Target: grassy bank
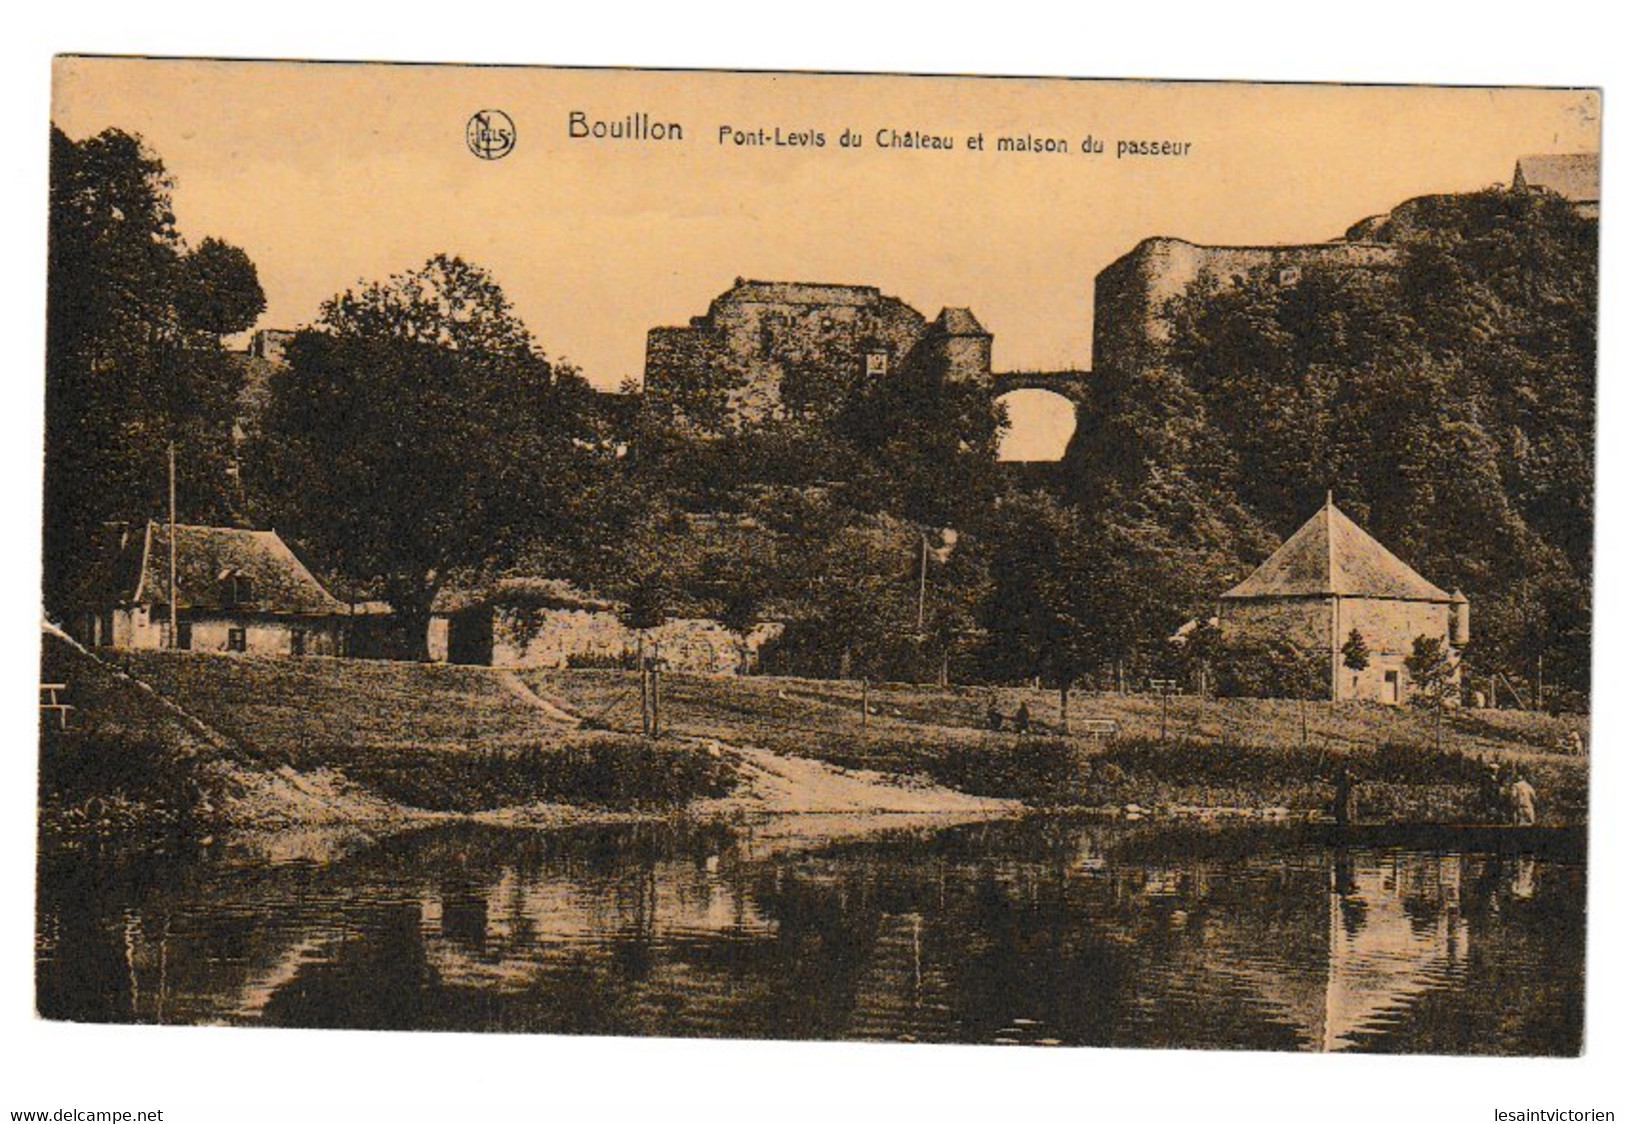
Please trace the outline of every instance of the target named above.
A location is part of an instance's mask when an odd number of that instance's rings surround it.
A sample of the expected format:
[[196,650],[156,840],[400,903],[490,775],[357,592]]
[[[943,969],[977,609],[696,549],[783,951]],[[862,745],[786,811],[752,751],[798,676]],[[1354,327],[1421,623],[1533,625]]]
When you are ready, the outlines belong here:
[[[963,791],[1051,805],[1189,807],[1317,812],[1329,805],[1336,769],[1346,763],[1362,777],[1361,798],[1368,815],[1379,819],[1453,821],[1484,818],[1479,787],[1486,759],[1516,764],[1531,774],[1544,820],[1581,823],[1586,817],[1587,761],[1548,751],[1584,720],[1508,711],[1447,712],[1436,731],[1432,713],[1369,704],[1169,699],[1167,740],[1163,740],[1161,700],[1111,695],[1073,698],[1071,716],[1109,718],[1120,724],[1117,737],[997,734],[985,729],[989,695],[985,689],[939,689],[895,684],[871,688],[869,724],[862,725],[857,684],[774,678],[724,679],[671,674],[663,682],[665,728],[681,734],[733,740],[848,767],[917,774]],[[612,729],[632,729],[639,720],[634,676],[614,671],[535,671],[523,673],[535,689]],[[1058,694],[1000,690],[997,703],[1006,715],[1025,700],[1038,728],[1059,729]]]
[[296,660],[161,652],[97,652],[95,660],[48,637],[43,673],[69,685],[75,709],[68,734],[46,734],[42,756],[42,805],[70,824],[75,806],[130,808],[126,818],[148,822],[161,818],[222,822],[357,817],[376,819],[414,813],[468,813],[547,803],[621,810],[664,809],[728,793],[736,783],[730,761],[689,745],[561,725],[491,669],[325,659]]
[[38,785],[41,825],[48,834],[69,836],[95,832],[140,830],[160,834],[185,830],[213,813],[204,763],[212,761],[227,767],[243,762],[240,748],[214,736],[165,703],[59,639],[47,635],[42,649],[41,682],[68,684],[72,711],[65,729],[51,713],[42,714],[40,767]]
[[[1111,718],[1121,729],[1115,737],[1060,736],[1056,693],[1001,691],[996,704],[1007,715],[1025,700],[1037,730],[1023,737],[985,730],[989,692],[882,685],[871,690],[869,722],[862,723],[857,684],[777,678],[664,677],[664,724],[677,737],[653,742],[640,735],[636,676],[618,671],[528,671],[519,674],[484,668],[323,659],[300,660],[160,652],[83,653],[49,637],[42,681],[67,682],[75,710],[68,732],[45,734],[41,794],[48,821],[62,823],[386,822],[416,815],[477,813],[543,805],[622,810],[672,809],[737,791],[741,755],[712,752],[702,743],[710,738],[851,769],[900,774],[975,795],[1014,798],[1041,806],[1324,810],[1339,766],[1350,764],[1362,778],[1361,801],[1373,819],[1450,821],[1481,819],[1483,760],[1515,763],[1531,775],[1546,822],[1580,822],[1586,818],[1587,760],[1550,752],[1580,721],[1514,712],[1447,713],[1436,731],[1431,714],[1371,705],[1180,699],[1169,702],[1167,739],[1159,700],[1116,696],[1073,699],[1072,718]],[[583,730],[563,723],[524,686],[590,720]]]

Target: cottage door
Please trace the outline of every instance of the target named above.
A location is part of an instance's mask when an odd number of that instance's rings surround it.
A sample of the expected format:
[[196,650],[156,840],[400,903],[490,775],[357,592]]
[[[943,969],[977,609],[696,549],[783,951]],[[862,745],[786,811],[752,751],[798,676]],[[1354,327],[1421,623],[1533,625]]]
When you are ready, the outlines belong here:
[[1399,705],[1399,673],[1397,669],[1389,669],[1384,672],[1381,701],[1389,705]]

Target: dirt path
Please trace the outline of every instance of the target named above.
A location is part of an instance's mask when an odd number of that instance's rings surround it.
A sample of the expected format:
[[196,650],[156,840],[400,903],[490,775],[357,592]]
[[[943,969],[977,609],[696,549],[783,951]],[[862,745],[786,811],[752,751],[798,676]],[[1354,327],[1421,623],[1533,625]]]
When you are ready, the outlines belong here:
[[[670,733],[671,740],[686,742],[732,759],[740,769],[740,789],[726,797],[694,802],[689,811],[701,815],[742,811],[782,814],[851,814],[856,813],[973,815],[1010,814],[1023,806],[1017,801],[970,795],[914,777],[864,770],[846,769],[809,758],[793,757],[758,747]],[[508,688],[560,721],[580,725],[582,720],[563,704],[537,692],[512,672],[502,673]]]
[[498,681],[507,689],[522,701],[540,711],[554,721],[573,727],[581,727],[583,720],[557,703],[538,694],[527,685],[517,674],[510,670],[498,670],[497,675]]
[[704,813],[712,805],[774,813],[874,813],[1001,814],[1021,808],[1019,802],[970,795],[912,777],[862,770],[850,770],[811,759],[787,756],[756,747],[716,745],[712,751],[730,754],[740,766],[741,784],[739,791],[723,800],[699,802],[693,810]]

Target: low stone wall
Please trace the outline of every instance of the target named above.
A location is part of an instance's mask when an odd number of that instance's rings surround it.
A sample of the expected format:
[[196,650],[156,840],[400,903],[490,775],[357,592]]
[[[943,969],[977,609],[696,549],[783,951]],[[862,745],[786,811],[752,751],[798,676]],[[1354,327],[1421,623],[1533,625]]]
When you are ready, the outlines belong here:
[[[529,608],[502,606],[492,609],[489,663],[497,667],[556,668],[629,664],[635,661],[640,635],[607,610],[563,607]],[[712,674],[740,674],[755,667],[762,645],[782,634],[783,626],[774,622],[758,625],[741,642],[739,637],[714,620],[680,618],[648,631],[643,638],[645,654],[652,657],[657,650],[662,666],[671,670]],[[449,632],[463,620],[437,617],[430,623],[430,659],[445,660],[450,654]]]

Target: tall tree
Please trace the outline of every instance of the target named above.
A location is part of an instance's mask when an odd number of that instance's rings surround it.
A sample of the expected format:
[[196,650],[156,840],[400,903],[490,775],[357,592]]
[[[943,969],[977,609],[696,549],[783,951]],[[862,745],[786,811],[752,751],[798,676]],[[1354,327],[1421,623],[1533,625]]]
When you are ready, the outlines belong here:
[[181,516],[194,521],[225,521],[235,514],[227,470],[241,371],[223,347],[222,338],[249,328],[265,306],[254,265],[240,249],[210,238],[189,252],[175,227],[170,180],[160,159],[135,136],[114,129],[78,142],[52,128],[47,325],[46,434],[44,525],[45,601],[54,613],[72,609],[95,570],[104,523],[159,516],[165,500],[167,448],[172,441],[179,450]]
[[578,501],[587,479],[612,455],[586,432],[590,391],[575,369],[548,361],[489,272],[455,257],[439,254],[420,268],[337,295],[324,304],[317,325],[296,335],[288,347],[289,369],[275,382],[264,423],[262,486],[280,526],[364,590],[386,598],[394,607],[406,650],[426,655],[426,627],[434,597],[454,573],[520,567],[533,571],[550,569],[552,554],[585,530],[589,521]]

